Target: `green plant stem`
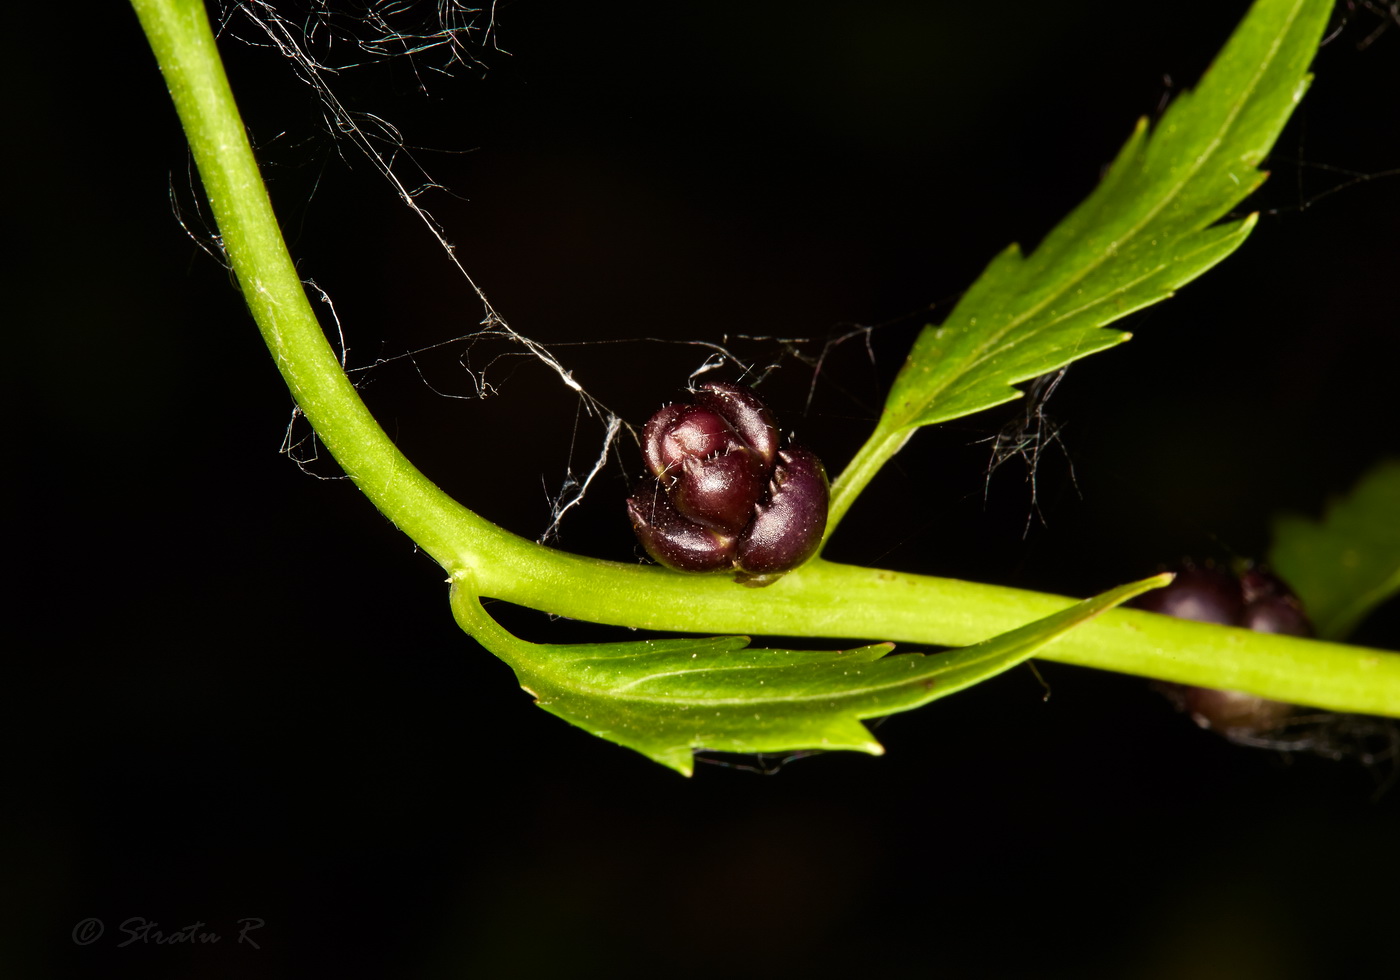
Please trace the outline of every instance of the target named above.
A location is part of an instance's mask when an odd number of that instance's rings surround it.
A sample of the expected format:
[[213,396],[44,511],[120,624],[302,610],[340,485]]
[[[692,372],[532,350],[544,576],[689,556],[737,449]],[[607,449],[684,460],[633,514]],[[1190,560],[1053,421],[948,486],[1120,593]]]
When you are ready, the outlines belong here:
[[[1075,599],[984,584],[839,564],[816,559],[762,590],[737,586],[722,575],[693,575],[553,553],[522,568],[483,567],[474,584],[480,593],[566,617],[655,630],[888,640],[944,646],[967,646],[1061,610]],[[1121,608],[1073,630],[1036,655],[1041,658],[1195,685],[1248,691],[1262,696],[1336,710],[1400,716],[1400,654],[1187,621]]]
[[[544,548],[499,528],[449,498],[406,459],[377,424],[345,375],[312,310],[281,235],[225,75],[203,5],[199,0],[132,0],[170,90],[235,274],[255,320],[292,394],[334,457],[374,505],[458,580],[471,575],[479,593],[573,618],[649,629],[882,639],[955,646],[977,642],[1063,608],[1072,601],[1062,597],[815,560],[765,589],[744,588],[723,576],[686,575],[658,568],[600,561]],[[1400,654],[1186,622],[1140,612],[1118,610],[1069,634],[1045,650],[1049,659],[1193,684],[1229,688],[1330,709],[1400,716]],[[836,484],[842,511],[904,437],[899,432],[860,457]]]
[[832,485],[828,521],[823,540],[823,548],[854,502],[878,472],[908,441],[916,430],[911,427],[881,435],[879,431],[866,441]]

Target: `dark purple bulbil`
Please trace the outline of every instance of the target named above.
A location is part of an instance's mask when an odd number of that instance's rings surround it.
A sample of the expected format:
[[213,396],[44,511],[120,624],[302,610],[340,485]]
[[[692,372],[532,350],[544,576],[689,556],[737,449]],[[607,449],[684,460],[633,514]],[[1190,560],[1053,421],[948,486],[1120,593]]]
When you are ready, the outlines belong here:
[[1245,606],[1238,624],[1253,631],[1311,637],[1313,631],[1298,599],[1280,578],[1254,567],[1240,576],[1240,586]]
[[1244,601],[1238,580],[1234,575],[1218,569],[1189,567],[1177,573],[1174,580],[1169,586],[1149,592],[1140,598],[1136,604],[1141,608],[1177,618],[1223,625],[1238,625],[1244,610]]
[[[1259,568],[1250,568],[1239,577],[1215,568],[1186,567],[1169,586],[1144,595],[1135,603],[1141,608],[1179,618],[1243,627],[1256,631],[1309,637],[1313,632],[1296,597],[1282,580]],[[1159,685],[1182,711],[1189,712],[1198,725],[1232,737],[1253,736],[1280,728],[1296,710],[1295,706],[1236,691],[1226,691],[1176,684]]]
[[735,570],[745,579],[762,580],[797,567],[815,553],[826,527],[829,493],[825,469],[814,455],[798,446],[779,446],[779,431],[766,405],[753,390],[733,384],[709,383],[696,392],[693,404],[671,404],[655,413],[642,432],[643,456],[651,473],[628,499],[628,512],[642,547],[659,563],[683,571]]

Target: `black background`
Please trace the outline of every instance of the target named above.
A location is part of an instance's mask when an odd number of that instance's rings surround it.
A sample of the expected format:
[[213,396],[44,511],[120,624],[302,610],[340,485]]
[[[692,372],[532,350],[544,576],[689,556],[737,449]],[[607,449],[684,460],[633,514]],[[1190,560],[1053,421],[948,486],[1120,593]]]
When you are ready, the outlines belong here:
[[[880,727],[884,758],[836,754],[793,761],[774,776],[704,764],[690,781],[546,716],[449,618],[441,573],[343,481],[313,480],[277,452],[291,404],[226,272],[192,245],[171,216],[169,184],[197,224],[180,131],[133,15],[117,4],[67,12],[70,22],[9,52],[10,359],[17,637],[6,696],[5,976],[462,976],[776,975],[924,971],[938,977],[1338,977],[1392,974],[1400,860],[1400,791],[1376,793],[1392,769],[1245,750],[1197,730],[1139,679],[1045,664],[1051,700],[1025,669]],[[762,386],[782,420],[838,470],[862,439],[907,345],[1011,239],[1030,246],[1091,187],[1136,118],[1200,75],[1244,5],[1006,2],[998,4],[502,4],[485,67],[429,78],[425,100],[404,63],[339,75],[347,105],[394,121],[432,174],[460,196],[426,195],[471,274],[515,328],[556,348],[583,385],[634,425],[683,388],[704,351],[645,338],[723,342],[760,361],[779,349],[737,335],[829,338],[872,324],[873,367],[859,341],[835,347],[822,374],[788,356]],[[1376,175],[1400,166],[1400,29],[1357,49],[1379,21],[1359,11],[1316,62],[1317,82],[1271,160],[1259,228],[1243,249],[1176,298],[1127,322],[1136,340],[1074,366],[1048,406],[1069,453],[1047,452],[1037,475],[1045,526],[1033,521],[1025,467],[1011,462],[985,487],[989,437],[1023,409],[1015,405],[919,436],[854,509],[830,556],[1083,596],[1189,555],[1225,560],[1262,554],[1276,511],[1313,511],[1399,444],[1393,399],[1400,354],[1400,178],[1379,176],[1321,197],[1347,178],[1318,166]],[[224,39],[229,69],[301,270],[333,296],[357,365],[469,333],[481,309],[427,234],[371,169],[319,129],[316,104],[275,54]],[[500,397],[472,401],[459,346],[359,375],[366,398],[411,459],[460,500],[515,532],[538,536],[570,458],[576,399],[537,363],[511,357],[491,367]],[[640,461],[629,444],[562,529],[565,548],[626,561],[636,554],[620,504]],[[215,945],[118,944],[131,917],[221,934]],[[510,621],[529,635],[567,639],[599,633],[522,614]],[[1400,646],[1394,603],[1356,639]],[[580,427],[573,469],[591,466],[601,429]],[[87,916],[106,923],[98,941],[76,946],[71,930]],[[257,950],[234,941],[244,916],[264,919]],[[507,349],[477,346],[474,367]]]

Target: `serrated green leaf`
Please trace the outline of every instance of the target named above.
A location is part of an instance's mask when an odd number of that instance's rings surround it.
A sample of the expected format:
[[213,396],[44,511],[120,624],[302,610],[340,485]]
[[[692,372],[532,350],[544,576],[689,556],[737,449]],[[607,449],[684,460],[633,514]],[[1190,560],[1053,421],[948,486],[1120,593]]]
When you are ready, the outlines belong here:
[[1369,612],[1400,591],[1400,460],[1390,460],[1374,468],[1360,480],[1348,496],[1331,502],[1320,522],[1296,515],[1283,515],[1275,520],[1270,562],[1276,572],[1295,590],[1321,639],[1343,639]]
[[633,749],[687,776],[693,771],[692,752],[699,749],[745,753],[843,749],[879,754],[884,750],[860,720],[909,710],[963,689],[1021,663],[1058,636],[1134,596],[1170,581],[1170,576],[1160,576],[1118,588],[980,644],[937,654],[888,654],[894,644],[880,644],[842,651],[751,649],[745,636],[569,645],[532,644],[500,628],[462,581],[453,586],[452,605],[460,626],[514,669],[522,686],[546,710],[598,736]]
[[1029,258],[1014,245],[996,257],[942,325],[925,327],[891,390],[880,426],[885,435],[970,414],[1020,397],[1013,386],[1128,339],[1128,333],[1101,329],[1107,324],[1165,298],[1238,248],[1253,226],[1255,217],[1214,225],[1266,178],[1258,168],[1311,80],[1306,72],[1332,8],[1332,0],[1257,0],[1195,91],[1179,95],[1152,131],[1141,121],[1097,189],[1054,229]]

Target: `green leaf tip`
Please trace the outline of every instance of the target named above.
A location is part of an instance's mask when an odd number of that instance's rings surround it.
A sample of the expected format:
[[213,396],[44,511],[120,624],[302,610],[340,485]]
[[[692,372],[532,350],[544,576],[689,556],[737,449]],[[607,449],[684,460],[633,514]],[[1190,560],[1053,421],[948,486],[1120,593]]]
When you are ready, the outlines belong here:
[[507,632],[487,613],[465,579],[454,584],[451,602],[461,627],[513,668],[522,686],[547,711],[595,735],[633,749],[689,777],[693,771],[693,752],[703,750],[751,754],[819,750],[851,750],[877,755],[884,751],[861,720],[913,709],[990,678],[1026,660],[1047,643],[1127,599],[1171,581],[1167,574],[1117,588],[980,644],[935,654],[891,653],[894,644],[882,643],[833,652],[752,648],[745,636],[566,645],[528,643]]
[[1369,613],[1400,591],[1400,458],[1384,461],[1363,476],[1349,494],[1331,502],[1322,518],[1316,521],[1296,515],[1282,515],[1274,521],[1274,541],[1269,558],[1272,568],[1289,583],[1299,597],[1320,638],[1338,640],[1345,638]]
[[931,424],[963,416],[1020,397],[1015,385],[1127,340],[1129,335],[1103,326],[1161,300],[1226,257],[1244,241],[1256,223],[1256,216],[1215,224],[1266,179],[1258,168],[1311,79],[1306,72],[1331,10],[1331,0],[1257,0],[1195,90],[1179,94],[1154,128],[1141,118],[1097,188],[1027,257],[1013,244],[994,259],[942,325],[925,328],[891,390],[881,425],[886,432]]

